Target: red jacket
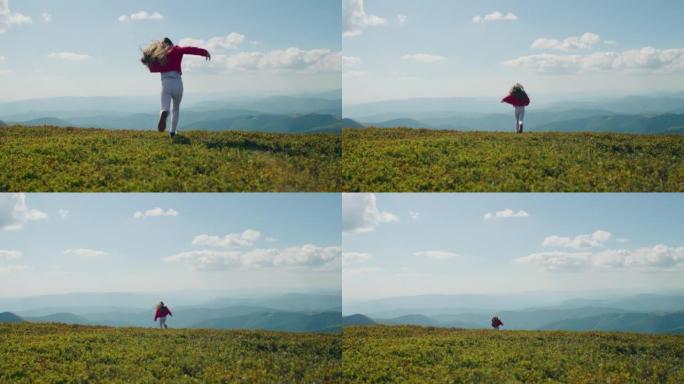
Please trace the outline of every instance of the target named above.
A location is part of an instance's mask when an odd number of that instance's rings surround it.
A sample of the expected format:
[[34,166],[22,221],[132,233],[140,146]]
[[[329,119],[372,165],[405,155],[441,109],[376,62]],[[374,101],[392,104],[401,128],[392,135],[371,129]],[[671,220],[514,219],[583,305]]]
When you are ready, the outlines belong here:
[[181,67],[182,59],[184,54],[197,55],[207,57],[209,54],[207,50],[201,48],[173,46],[167,54],[165,66],[158,63],[154,63],[149,66],[150,73],[159,73],[176,71],[182,74]]
[[154,321],[161,317],[165,317],[172,314],[168,307],[164,306],[159,308],[156,311]]
[[526,96],[523,101],[511,94],[501,100],[504,102],[512,105],[516,107],[521,107],[528,106],[530,103],[530,98]]

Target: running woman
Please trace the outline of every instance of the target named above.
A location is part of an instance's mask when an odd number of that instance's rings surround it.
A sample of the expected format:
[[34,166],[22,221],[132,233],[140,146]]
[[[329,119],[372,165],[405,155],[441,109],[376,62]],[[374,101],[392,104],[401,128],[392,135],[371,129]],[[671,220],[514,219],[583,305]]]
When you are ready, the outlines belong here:
[[509,92],[509,95],[502,99],[501,103],[506,103],[510,104],[515,108],[516,130],[517,133],[523,133],[523,127],[525,112],[525,107],[530,104],[530,100],[522,85],[518,83],[516,83]]
[[[143,50],[143,56],[141,62],[153,73],[161,73],[162,86],[161,101],[161,110],[158,125],[159,132],[166,131],[167,121],[170,111],[173,111],[172,126],[170,132],[171,138],[175,137],[179,119],[180,105],[183,94],[183,87],[181,66],[183,57],[185,54],[203,56],[208,60],[212,59],[210,53],[205,49],[193,47],[182,47],[174,45],[172,41],[168,37],[154,43]],[[170,109],[173,102],[173,110]]]

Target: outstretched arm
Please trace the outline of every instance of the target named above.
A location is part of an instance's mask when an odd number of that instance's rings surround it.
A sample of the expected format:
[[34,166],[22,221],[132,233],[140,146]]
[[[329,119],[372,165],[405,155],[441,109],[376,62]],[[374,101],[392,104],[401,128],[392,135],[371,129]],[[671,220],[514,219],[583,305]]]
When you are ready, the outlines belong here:
[[206,50],[201,48],[193,47],[180,47],[181,53],[184,54],[194,55],[206,57],[208,61],[209,59],[210,61],[211,56],[209,52]]

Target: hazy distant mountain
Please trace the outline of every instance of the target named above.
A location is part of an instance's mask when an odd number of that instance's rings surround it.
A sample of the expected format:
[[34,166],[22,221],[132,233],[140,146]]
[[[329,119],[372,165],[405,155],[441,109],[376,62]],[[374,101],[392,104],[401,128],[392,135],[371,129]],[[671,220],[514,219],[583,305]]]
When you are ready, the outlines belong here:
[[319,133],[328,132],[335,133],[340,132],[343,126],[342,120],[331,115],[308,114],[299,116],[273,115],[250,115],[214,120],[200,121],[184,125],[183,130],[203,130],[216,131],[231,130],[252,132],[307,133]]
[[539,131],[576,132],[590,131],[593,132],[614,132],[627,133],[650,134],[679,134],[684,133],[684,114],[662,114],[664,115],[652,116],[626,115],[604,116],[599,116],[581,119],[564,121],[546,124],[533,129]]
[[0,314],[0,323],[19,323],[24,322],[22,318],[10,312],[3,312],[1,313]]
[[345,326],[372,325],[377,324],[374,320],[367,316],[360,314],[353,314],[355,315],[345,316],[342,319],[342,324]]
[[335,312],[305,313],[300,312],[266,312],[262,313],[253,313],[245,315],[219,318],[199,322],[190,327],[197,328],[240,329],[257,329],[274,330],[296,332],[328,332],[339,331],[341,328],[341,312]]
[[374,319],[376,322],[384,324],[394,324],[409,325],[432,326],[439,326],[442,324],[436,320],[426,316],[414,314],[415,315],[409,315],[401,316],[396,318],[388,319]]
[[341,294],[312,294],[291,293],[270,297],[246,300],[245,299],[225,298],[215,300],[211,302],[212,307],[216,307],[236,305],[243,305],[247,302],[256,306],[269,308],[274,310],[289,311],[317,311],[321,312],[330,310],[337,311],[341,311]]
[[66,127],[73,126],[73,124],[67,121],[58,118],[50,117],[45,117],[19,122],[14,122],[13,124],[28,126],[41,126],[45,125],[49,126]]
[[684,333],[684,312],[663,314],[649,313],[635,313],[611,314],[582,318],[569,319],[544,325],[540,329],[550,330],[603,331],[637,332],[644,333]]
[[71,313],[57,313],[38,317],[24,317],[24,320],[31,322],[40,323],[58,323],[71,324],[90,325],[94,324],[91,321],[83,317],[75,315]]
[[5,126],[6,125],[1,119],[0,122],[0,127]]

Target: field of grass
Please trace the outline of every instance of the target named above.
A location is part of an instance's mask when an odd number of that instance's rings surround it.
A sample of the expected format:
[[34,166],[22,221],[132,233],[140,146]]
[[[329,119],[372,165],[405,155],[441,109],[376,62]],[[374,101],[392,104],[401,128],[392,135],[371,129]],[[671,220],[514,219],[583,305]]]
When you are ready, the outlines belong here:
[[522,135],[499,132],[463,132],[391,128],[387,129],[369,128],[365,129],[346,129],[343,133],[342,172],[343,191],[352,192],[366,191],[381,192],[465,191],[482,192],[533,192],[684,191],[684,136],[661,136],[602,133],[527,133]]
[[139,191],[147,192],[168,191],[178,192],[227,191],[336,191],[340,189],[340,169],[341,147],[339,135],[325,134],[302,135],[231,132],[186,132],[172,141],[168,135],[150,131],[130,131],[45,127],[15,127],[0,127],[0,191],[38,192],[43,191]]
[[343,334],[343,379],[349,383],[392,383],[399,382],[422,383],[679,383],[684,382],[684,335],[646,335],[621,333],[545,331],[515,331],[467,330],[405,326],[345,327]]
[[190,330],[92,327],[51,324],[0,324],[0,382],[35,383],[85,383],[102,382],[115,383],[132,382],[203,383],[207,382],[242,383],[335,383],[341,381],[341,342],[339,334],[300,334],[256,331]]

